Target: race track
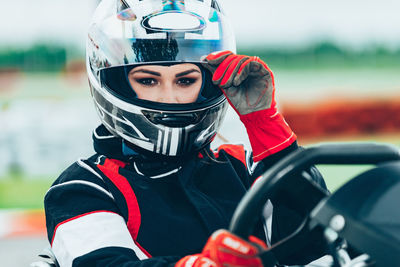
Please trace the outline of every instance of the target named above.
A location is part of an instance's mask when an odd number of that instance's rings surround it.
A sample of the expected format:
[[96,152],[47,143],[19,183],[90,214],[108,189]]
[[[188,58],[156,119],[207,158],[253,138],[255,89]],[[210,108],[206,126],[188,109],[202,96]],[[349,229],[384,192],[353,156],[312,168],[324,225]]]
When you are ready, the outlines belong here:
[[33,261],[39,261],[37,255],[47,246],[48,242],[45,236],[38,236],[34,237],[18,237],[12,238],[0,239],[0,266],[15,267],[26,267],[30,265]]

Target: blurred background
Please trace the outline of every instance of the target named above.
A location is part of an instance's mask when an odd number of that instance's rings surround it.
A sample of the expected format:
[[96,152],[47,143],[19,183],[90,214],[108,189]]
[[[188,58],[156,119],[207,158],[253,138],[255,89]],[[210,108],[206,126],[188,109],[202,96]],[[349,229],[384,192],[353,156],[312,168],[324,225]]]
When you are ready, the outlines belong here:
[[[259,56],[271,67],[275,75],[279,108],[298,136],[300,144],[305,146],[321,142],[342,141],[376,141],[400,145],[400,20],[398,16],[400,2],[395,0],[352,0],[323,1],[317,0],[294,1],[284,0],[221,0],[224,4],[226,14],[232,20],[238,43],[238,53]],[[1,1],[0,6],[0,227],[0,260],[7,258],[15,262],[15,266],[24,266],[46,245],[44,230],[43,201],[44,194],[60,172],[80,157],[92,155],[91,131],[99,123],[89,94],[84,61],[86,33],[91,14],[99,0],[54,0],[20,1]],[[226,141],[249,145],[244,129],[234,113],[230,110],[215,145]],[[365,167],[320,167],[332,191],[348,178],[365,169]],[[243,129],[238,135],[237,128]]]

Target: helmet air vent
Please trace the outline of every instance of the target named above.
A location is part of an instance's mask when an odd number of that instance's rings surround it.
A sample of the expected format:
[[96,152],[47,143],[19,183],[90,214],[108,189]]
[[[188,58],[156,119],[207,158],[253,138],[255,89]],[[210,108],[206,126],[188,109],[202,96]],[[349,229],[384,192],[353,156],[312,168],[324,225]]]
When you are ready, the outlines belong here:
[[204,113],[204,111],[200,112],[190,113],[185,114],[173,113],[168,113],[151,111],[147,111],[143,110],[142,112],[145,117],[153,123],[156,124],[163,125],[169,127],[185,127],[189,125],[198,123],[203,117]]

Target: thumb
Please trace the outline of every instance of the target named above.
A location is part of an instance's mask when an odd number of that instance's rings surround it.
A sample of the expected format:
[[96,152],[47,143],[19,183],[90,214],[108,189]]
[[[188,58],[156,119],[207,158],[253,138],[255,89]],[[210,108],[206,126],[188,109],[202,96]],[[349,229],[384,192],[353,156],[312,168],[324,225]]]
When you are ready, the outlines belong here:
[[[219,52],[215,52],[211,53],[204,58],[204,62],[205,61],[212,65],[218,65],[222,63],[225,59],[231,55],[235,54],[234,53],[230,51],[217,51]],[[203,58],[202,59],[203,61]]]
[[[215,74],[214,73],[218,66],[213,65],[209,64],[206,60],[206,62],[203,62],[201,63],[202,67],[203,67],[207,70],[211,72],[211,74]],[[202,61],[203,61],[203,57],[202,56]],[[204,58],[206,57],[205,55]]]
[[208,70],[213,74],[214,74],[219,65],[229,56],[233,54],[231,51],[217,51],[219,52],[215,52],[208,54],[210,55],[205,55],[200,58],[202,66]]

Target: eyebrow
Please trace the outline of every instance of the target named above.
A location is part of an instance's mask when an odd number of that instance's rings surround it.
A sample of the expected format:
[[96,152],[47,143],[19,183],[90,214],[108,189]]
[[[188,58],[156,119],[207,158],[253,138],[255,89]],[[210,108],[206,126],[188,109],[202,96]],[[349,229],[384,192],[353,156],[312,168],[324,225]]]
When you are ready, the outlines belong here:
[[[140,69],[132,72],[130,73],[133,74],[139,72],[150,74],[157,76],[161,76],[161,73],[149,70],[144,69]],[[193,72],[196,72],[201,73],[197,70],[195,69],[191,69],[177,74],[174,76],[177,78],[187,75]]]
[[144,69],[141,69],[131,72],[131,74],[138,73],[136,72],[141,72],[154,75],[156,76],[160,76],[162,75],[158,72],[148,70]]
[[175,74],[176,78],[184,76],[189,74],[193,72],[196,72],[201,73],[197,70],[195,69],[191,69],[177,74],[176,75]]

